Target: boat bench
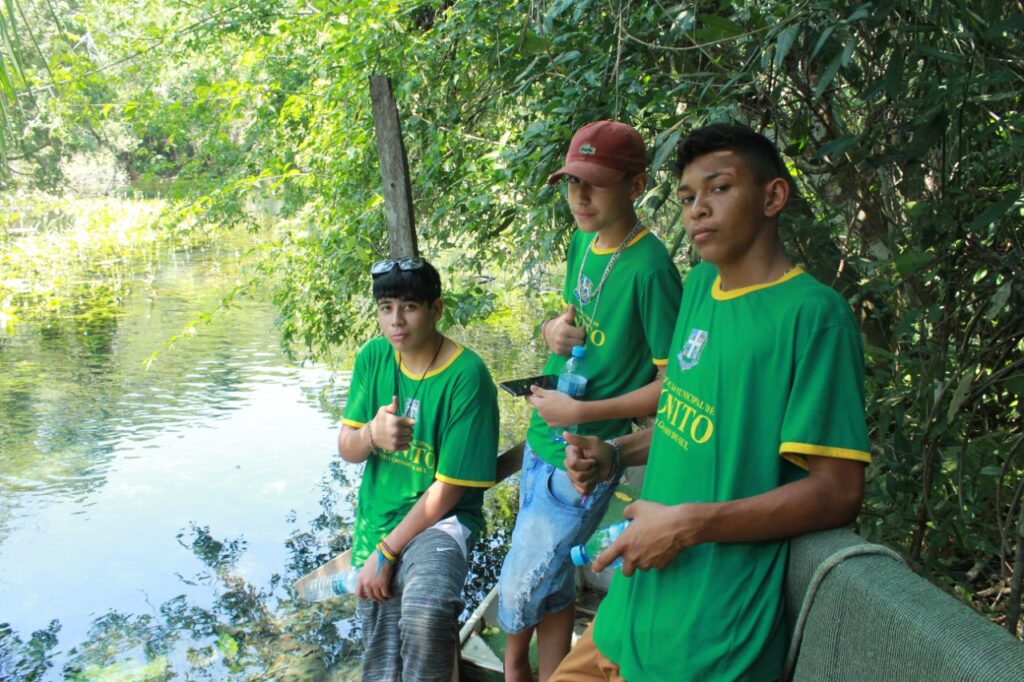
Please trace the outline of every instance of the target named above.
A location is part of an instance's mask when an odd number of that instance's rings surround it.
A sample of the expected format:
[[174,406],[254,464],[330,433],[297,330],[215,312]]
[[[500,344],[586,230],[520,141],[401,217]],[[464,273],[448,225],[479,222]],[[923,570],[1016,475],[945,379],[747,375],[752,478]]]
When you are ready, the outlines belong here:
[[800,682],[858,682],[925,680],[929,682],[958,681],[970,682],[1024,680],[1024,643],[909,569],[898,554],[886,547],[871,543],[847,529],[834,529],[792,539],[785,588],[786,614],[792,637],[784,679]]

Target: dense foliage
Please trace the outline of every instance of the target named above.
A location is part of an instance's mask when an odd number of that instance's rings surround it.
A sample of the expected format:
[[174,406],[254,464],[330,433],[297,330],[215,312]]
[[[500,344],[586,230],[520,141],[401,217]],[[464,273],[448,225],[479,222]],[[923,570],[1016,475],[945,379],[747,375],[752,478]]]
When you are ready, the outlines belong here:
[[22,0],[7,3],[5,20],[24,13],[20,56],[28,86],[6,88],[6,134],[13,176],[59,183],[60,161],[85,151],[108,151],[137,184],[173,178],[183,207],[177,218],[199,215],[231,226],[273,214],[279,228],[263,247],[261,276],[273,289],[285,338],[313,357],[325,357],[365,328],[366,264],[385,252],[386,234],[367,83],[371,72],[392,77],[403,120],[422,251],[450,269],[453,319],[462,321],[490,308],[489,294],[471,276],[499,269],[521,273],[524,286],[535,288],[544,267],[559,261],[570,225],[564,202],[542,180],[559,162],[570,132],[588,120],[611,117],[632,121],[649,140],[655,174],[642,206],[644,218],[677,250],[684,270],[691,257],[683,246],[669,168],[678,136],[705,122],[729,119],[749,123],[779,142],[803,193],[784,228],[790,253],[851,300],[868,345],[868,405],[875,460],[860,530],[869,537],[901,548],[916,567],[1016,632],[1024,573],[1024,455],[1020,400],[1024,392],[1024,249],[1022,238],[1024,19],[1021,3],[996,0],[882,0],[855,5],[834,0],[659,3],[655,0],[451,1],[302,0],[117,2]]

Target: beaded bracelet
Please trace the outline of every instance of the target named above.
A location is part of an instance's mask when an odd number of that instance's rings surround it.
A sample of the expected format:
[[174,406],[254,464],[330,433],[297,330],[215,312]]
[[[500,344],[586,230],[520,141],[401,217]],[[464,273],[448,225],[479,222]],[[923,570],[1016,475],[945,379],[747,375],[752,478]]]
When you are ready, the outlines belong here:
[[376,546],[377,550],[386,561],[391,564],[395,564],[397,561],[397,557],[382,539]]
[[379,576],[383,564],[389,564],[393,566],[398,560],[382,540],[376,545],[376,550],[378,557],[376,571]]

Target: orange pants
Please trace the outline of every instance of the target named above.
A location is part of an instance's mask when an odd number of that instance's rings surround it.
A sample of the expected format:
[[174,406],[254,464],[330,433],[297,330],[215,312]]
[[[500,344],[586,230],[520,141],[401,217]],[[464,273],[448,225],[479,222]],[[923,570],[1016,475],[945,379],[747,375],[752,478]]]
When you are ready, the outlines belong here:
[[626,682],[621,675],[619,666],[599,652],[593,640],[593,623],[591,623],[567,656],[561,662],[548,682],[588,682],[592,681],[609,682]]

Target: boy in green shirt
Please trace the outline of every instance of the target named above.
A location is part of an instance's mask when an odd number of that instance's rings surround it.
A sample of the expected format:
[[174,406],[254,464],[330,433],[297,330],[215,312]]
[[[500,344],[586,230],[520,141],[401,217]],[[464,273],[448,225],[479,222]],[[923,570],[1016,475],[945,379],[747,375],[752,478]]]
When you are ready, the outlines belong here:
[[343,459],[351,463],[365,463],[353,536],[352,565],[360,568],[356,592],[364,642],[362,680],[450,680],[457,649],[457,618],[463,607],[461,593],[468,567],[468,550],[485,525],[482,510],[483,491],[494,483],[498,430],[497,392],[486,366],[474,352],[443,336],[435,327],[444,308],[438,271],[420,257],[378,261],[370,268],[382,336],[368,341],[357,355],[337,447]]
[[569,649],[574,618],[575,572],[569,558],[569,548],[590,536],[606,510],[618,478],[606,482],[586,497],[574,491],[564,469],[565,443],[559,435],[564,427],[578,423],[580,432],[608,439],[631,432],[630,418],[651,415],[655,409],[681,287],[679,274],[664,245],[639,222],[633,203],[646,189],[647,152],[640,134],[630,126],[616,121],[600,121],[583,126],[571,139],[565,165],[549,177],[548,183],[568,180],[568,202],[578,226],[570,242],[563,295],[566,311],[542,324],[541,333],[551,352],[544,374],[561,374],[572,346],[585,346],[584,372],[588,379],[584,399],[577,400],[561,392],[534,387],[528,400],[535,409],[529,426],[520,482],[520,509],[499,581],[499,625],[509,634],[505,654],[505,680],[531,680],[528,654],[530,638],[537,631],[540,681],[546,680]]
[[569,436],[566,463],[575,484],[585,492],[620,465],[648,464],[642,497],[625,510],[632,524],[592,565],[598,571],[617,557],[624,559],[593,624],[553,677],[558,680],[774,681],[780,678],[787,640],[781,593],[790,537],[852,522],[862,503],[865,464],[871,461],[864,414],[864,363],[861,339],[847,302],[787,259],[779,239],[777,222],[791,191],[789,176],[775,148],[766,138],[743,126],[713,125],[694,131],[679,144],[677,168],[685,228],[703,260],[687,277],[654,428],[619,439],[617,450],[594,438]]

